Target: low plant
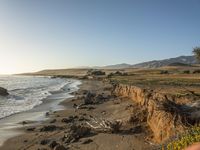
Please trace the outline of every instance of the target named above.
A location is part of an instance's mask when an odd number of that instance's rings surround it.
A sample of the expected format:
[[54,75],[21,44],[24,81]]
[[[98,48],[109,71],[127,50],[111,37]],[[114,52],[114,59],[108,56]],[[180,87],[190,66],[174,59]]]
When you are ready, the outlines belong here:
[[[188,131],[181,135],[175,140],[172,141],[166,145],[166,149],[165,147],[164,149],[171,150],[182,150],[191,145],[195,143],[200,142],[200,127],[192,127],[192,128],[188,130]],[[162,148],[163,150],[163,146]]]

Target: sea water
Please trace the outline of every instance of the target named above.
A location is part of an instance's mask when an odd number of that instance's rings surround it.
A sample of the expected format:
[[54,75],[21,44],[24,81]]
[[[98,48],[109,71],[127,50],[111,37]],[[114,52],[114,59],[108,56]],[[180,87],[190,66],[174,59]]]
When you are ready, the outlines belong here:
[[54,101],[63,99],[68,98],[70,92],[76,91],[78,87],[77,87],[80,83],[80,81],[75,80],[71,79],[57,78],[46,77],[34,76],[0,76],[0,87],[6,88],[9,92],[9,96],[4,97],[0,96],[0,119],[11,115],[25,111],[30,110],[41,104],[46,100],[50,101]]

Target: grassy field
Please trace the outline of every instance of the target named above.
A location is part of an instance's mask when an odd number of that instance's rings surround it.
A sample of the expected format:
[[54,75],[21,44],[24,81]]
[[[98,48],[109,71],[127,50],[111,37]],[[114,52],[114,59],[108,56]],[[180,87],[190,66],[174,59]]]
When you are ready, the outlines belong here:
[[[196,93],[200,93],[200,74],[198,73],[193,73],[194,70],[198,70],[198,68],[189,67],[185,68],[181,67],[180,68],[176,67],[167,67],[169,68],[151,69],[130,69],[124,70],[129,74],[125,76],[115,75],[110,77],[111,80],[118,83],[132,85],[140,86],[145,88],[149,88],[163,92],[165,92],[177,94],[184,94],[188,91],[192,91]],[[188,74],[188,69],[190,71]]]

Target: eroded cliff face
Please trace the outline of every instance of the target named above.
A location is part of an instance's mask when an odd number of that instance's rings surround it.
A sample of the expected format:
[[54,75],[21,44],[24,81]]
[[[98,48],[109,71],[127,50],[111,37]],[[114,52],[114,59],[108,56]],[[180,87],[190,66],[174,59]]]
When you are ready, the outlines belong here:
[[[148,116],[147,117],[147,123],[152,131],[153,133],[153,140],[158,143],[159,143],[166,140],[170,137],[178,133],[184,131],[184,129],[188,127],[187,126],[189,118],[189,114],[187,110],[185,112],[185,106],[183,109],[182,105],[178,104],[175,102],[170,100],[169,98],[170,96],[155,92],[152,90],[141,88],[140,87],[127,85],[120,84],[115,86],[114,90],[114,94],[118,96],[121,96],[128,97],[141,106],[146,108]],[[189,101],[187,99],[183,101]],[[178,101],[179,100],[174,98],[174,99]],[[181,103],[181,101],[178,102]]]

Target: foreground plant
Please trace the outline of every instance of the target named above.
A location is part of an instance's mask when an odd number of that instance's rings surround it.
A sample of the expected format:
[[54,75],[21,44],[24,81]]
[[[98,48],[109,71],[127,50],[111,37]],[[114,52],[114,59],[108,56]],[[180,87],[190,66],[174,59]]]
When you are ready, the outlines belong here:
[[[178,139],[171,142],[167,144],[167,145],[166,149],[169,150],[182,150],[191,145],[195,143],[200,142],[200,128],[199,126],[197,127],[193,127],[185,133],[183,134],[179,137],[178,138]],[[164,149],[166,148],[161,148]]]

